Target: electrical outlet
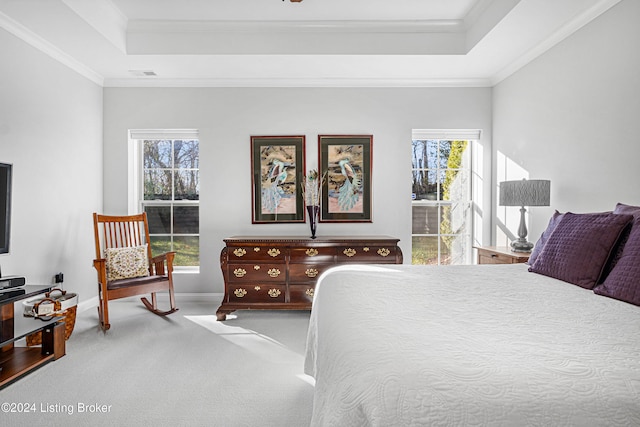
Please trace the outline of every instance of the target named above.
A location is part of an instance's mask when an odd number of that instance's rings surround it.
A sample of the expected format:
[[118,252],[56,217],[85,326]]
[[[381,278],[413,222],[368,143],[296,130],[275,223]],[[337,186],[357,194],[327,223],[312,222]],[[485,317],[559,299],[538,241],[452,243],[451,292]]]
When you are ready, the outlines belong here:
[[54,276],[55,283],[62,283],[63,281],[63,273],[61,272]]

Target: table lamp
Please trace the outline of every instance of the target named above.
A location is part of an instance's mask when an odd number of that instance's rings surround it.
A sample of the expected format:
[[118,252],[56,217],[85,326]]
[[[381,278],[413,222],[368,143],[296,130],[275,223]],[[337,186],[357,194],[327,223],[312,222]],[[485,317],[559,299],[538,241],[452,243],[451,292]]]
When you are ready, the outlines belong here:
[[518,238],[511,243],[511,250],[515,252],[529,252],[533,248],[534,244],[527,241],[527,230],[525,222],[525,215],[526,211],[525,206],[550,206],[550,180],[523,180],[506,181],[500,182],[500,187],[499,206],[521,206],[520,210],[521,216],[518,231]]

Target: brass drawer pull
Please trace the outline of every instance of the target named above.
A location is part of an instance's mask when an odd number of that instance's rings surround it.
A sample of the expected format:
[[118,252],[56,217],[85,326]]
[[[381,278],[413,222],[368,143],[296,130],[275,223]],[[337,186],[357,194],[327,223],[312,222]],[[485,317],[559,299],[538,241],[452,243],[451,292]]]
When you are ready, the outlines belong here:
[[305,292],[306,295],[310,297],[313,297],[314,295],[314,289],[312,288],[308,288]]
[[257,291],[260,291],[261,289],[261,287],[260,286],[256,286],[253,288]]
[[310,269],[306,269],[305,273],[307,277],[312,278],[317,276],[319,272],[317,269],[313,268],[308,268]]
[[247,293],[247,291],[246,290],[242,288],[239,288],[234,290],[234,293],[236,297],[240,298],[244,297]]
[[254,265],[254,270],[260,270],[261,266],[259,265]]
[[259,252],[261,250],[260,247],[254,247],[254,252]]
[[386,248],[380,248],[377,252],[380,256],[385,257],[389,255],[390,254],[390,250]]
[[245,276],[247,272],[243,269],[242,268],[238,268],[233,271],[235,272],[233,272],[236,277],[240,278]]
[[274,289],[269,289],[268,293],[270,297],[274,298],[278,297],[281,293],[282,292],[278,289],[272,288]]
[[365,252],[369,252],[370,248],[368,247],[364,247],[363,250]]
[[276,268],[271,268],[273,269],[269,269],[267,273],[270,277],[274,278],[279,276],[281,272],[280,270]]
[[245,255],[246,254],[246,250],[243,248],[238,248],[233,251],[233,252],[237,257],[241,257]]
[[343,253],[348,257],[354,257],[352,256],[356,255],[356,250],[351,248],[348,248],[343,251]]
[[273,248],[268,250],[268,254],[272,257],[275,257],[279,255],[280,254],[280,250],[276,248]]
[[310,248],[305,251],[305,252],[307,256],[312,257],[317,255],[318,254],[318,250],[314,248]]

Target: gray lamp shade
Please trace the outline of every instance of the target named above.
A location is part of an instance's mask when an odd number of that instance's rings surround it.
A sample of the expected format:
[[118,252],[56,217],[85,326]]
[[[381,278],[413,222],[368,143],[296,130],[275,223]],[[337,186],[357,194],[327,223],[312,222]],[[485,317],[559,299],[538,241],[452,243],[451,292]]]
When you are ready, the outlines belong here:
[[500,183],[499,206],[550,206],[550,180],[524,180],[505,181]]

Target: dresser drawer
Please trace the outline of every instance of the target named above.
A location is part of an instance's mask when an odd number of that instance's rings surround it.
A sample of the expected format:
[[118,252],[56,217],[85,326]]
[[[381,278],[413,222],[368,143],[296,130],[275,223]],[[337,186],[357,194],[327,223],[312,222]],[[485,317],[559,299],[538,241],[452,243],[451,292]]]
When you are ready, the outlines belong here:
[[334,266],[334,264],[289,264],[289,283],[302,283],[311,282],[315,283],[320,274],[321,274],[326,270]]
[[486,247],[488,248],[478,248],[478,264],[505,264],[522,263],[527,262],[529,255],[528,253],[522,253],[512,252],[507,248]]
[[247,283],[246,285],[231,285],[228,294],[229,302],[234,303],[284,303],[286,286],[284,285],[277,285],[265,283],[255,284],[251,284]]
[[347,246],[338,248],[337,255],[337,263],[352,262],[375,263],[396,263],[396,246],[391,245],[389,246]]
[[503,255],[497,254],[478,254],[478,264],[508,264],[513,263],[511,259]]
[[268,264],[248,263],[230,263],[228,267],[229,271],[228,277],[230,282],[234,283],[243,282],[285,282],[286,278],[286,264],[282,263],[283,264],[272,263]]
[[290,289],[290,303],[306,303],[310,304],[313,302],[314,288],[313,283],[308,285],[291,285],[289,289]]
[[258,246],[242,246],[234,247],[232,246],[228,248],[228,256],[230,262],[239,261],[245,261],[249,262],[254,261],[280,261],[284,262],[286,254],[286,248],[274,246],[270,247]]
[[290,261],[296,263],[302,262],[319,263],[330,263],[334,262],[336,250],[335,247],[297,247],[290,250]]

